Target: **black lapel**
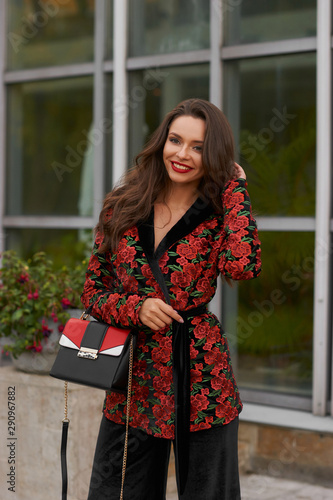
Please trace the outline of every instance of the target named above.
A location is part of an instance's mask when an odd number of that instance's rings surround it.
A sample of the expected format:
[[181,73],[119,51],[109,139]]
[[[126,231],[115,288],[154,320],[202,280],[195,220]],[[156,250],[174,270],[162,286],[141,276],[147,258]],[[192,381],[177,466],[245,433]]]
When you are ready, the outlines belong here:
[[170,299],[169,294],[164,277],[159,266],[158,261],[165,251],[178,241],[194,230],[198,225],[206,220],[214,211],[212,206],[199,197],[193,204],[179,221],[173,226],[162,240],[154,253],[154,211],[153,208],[148,220],[138,225],[138,232],[141,245],[144,251],[153,274],[156,280],[160,286],[164,294],[166,300],[170,305]]
[[139,238],[143,249],[146,255],[157,260],[158,261],[165,251],[177,242],[193,231],[196,227],[207,219],[214,211],[213,207],[206,201],[199,197],[188,210],[184,215],[168,232],[157,247],[156,252],[154,252],[154,228],[153,223],[154,213],[153,209],[148,220],[138,226]]

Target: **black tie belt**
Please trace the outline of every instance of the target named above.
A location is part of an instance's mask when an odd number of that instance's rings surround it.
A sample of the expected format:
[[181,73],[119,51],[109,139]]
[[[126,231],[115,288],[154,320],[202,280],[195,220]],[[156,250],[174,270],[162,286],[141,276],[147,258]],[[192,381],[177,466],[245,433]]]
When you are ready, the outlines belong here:
[[[203,314],[207,312],[207,307],[204,303],[203,305],[184,311],[177,311],[180,316],[184,319],[184,324],[173,320],[172,327],[173,370],[173,376],[175,400],[175,439],[174,444],[176,467],[176,473],[178,488],[180,495],[184,492],[188,474],[189,458],[190,416],[190,350],[189,327],[189,318]],[[170,305],[171,301],[168,289],[165,280],[157,259],[151,253],[147,252],[146,256],[153,274],[162,291],[166,301]]]
[[179,493],[183,494],[188,476],[189,456],[190,418],[190,351],[189,318],[197,316],[206,313],[207,309],[206,305],[202,305],[185,311],[176,311],[184,320],[184,324],[173,320],[172,327],[173,370],[173,377],[175,401],[175,438],[174,447],[175,451],[176,473]]

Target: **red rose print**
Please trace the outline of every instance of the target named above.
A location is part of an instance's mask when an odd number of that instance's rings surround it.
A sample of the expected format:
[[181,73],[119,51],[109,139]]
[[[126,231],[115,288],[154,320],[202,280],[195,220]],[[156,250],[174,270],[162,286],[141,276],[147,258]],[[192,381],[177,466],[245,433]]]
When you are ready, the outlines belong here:
[[191,276],[188,275],[181,271],[174,271],[171,275],[171,282],[175,285],[177,285],[185,288],[191,284]]
[[196,326],[193,331],[196,338],[200,339],[205,337],[208,335],[210,327],[208,322],[203,322]]
[[184,244],[179,244],[181,245],[177,245],[176,251],[179,255],[184,257],[189,260],[191,260],[195,258],[197,254],[197,251],[193,246]]
[[188,300],[189,296],[188,292],[181,290],[177,287],[172,287],[170,290],[175,293],[175,300],[171,300],[171,305],[177,310],[184,310],[188,303]]
[[236,216],[234,220],[230,220],[228,225],[230,230],[236,231],[239,229],[245,228],[248,227],[248,218],[245,216]]
[[252,250],[250,244],[245,242],[241,242],[240,244],[232,248],[232,254],[236,257],[241,257],[245,256],[250,255]]
[[225,271],[230,274],[233,279],[237,279],[237,278],[242,276],[242,273],[244,268],[242,264],[237,261],[227,261],[225,265]]

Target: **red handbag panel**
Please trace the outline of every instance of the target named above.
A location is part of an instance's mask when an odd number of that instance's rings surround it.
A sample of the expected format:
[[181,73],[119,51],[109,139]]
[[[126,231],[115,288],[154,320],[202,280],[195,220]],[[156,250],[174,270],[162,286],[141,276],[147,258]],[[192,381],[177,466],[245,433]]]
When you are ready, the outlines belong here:
[[[64,337],[65,336],[79,348],[86,329],[89,324],[89,321],[79,319],[75,318],[71,318],[66,324],[63,333]],[[108,329],[102,344],[100,351],[124,345],[128,335],[131,330],[129,329],[121,329],[110,325]]]

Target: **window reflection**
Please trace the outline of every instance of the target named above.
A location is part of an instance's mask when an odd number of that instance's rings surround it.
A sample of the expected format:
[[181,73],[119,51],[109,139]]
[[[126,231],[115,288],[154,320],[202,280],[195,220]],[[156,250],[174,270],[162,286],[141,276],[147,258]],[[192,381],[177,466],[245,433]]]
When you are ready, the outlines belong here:
[[94,14],[95,0],[68,0],[64,1],[34,0],[11,0],[7,2],[8,16],[7,55],[9,69],[20,69],[92,61],[93,55]]
[[248,175],[252,195],[257,213],[261,215],[306,216],[313,216],[315,211],[315,146],[316,142],[315,121],[315,87],[316,83],[315,54],[307,54],[261,58],[225,63],[225,110],[235,133],[240,162],[244,165]]
[[92,229],[71,230],[65,229],[36,229],[30,228],[26,229],[22,228],[20,229],[10,229],[6,231],[6,249],[15,250],[22,258],[26,259],[31,258],[34,253],[42,251],[46,253],[54,262],[57,267],[61,267],[64,265],[73,266],[90,256],[93,240],[93,233]]
[[256,43],[266,41],[316,36],[316,0],[269,0],[245,0],[233,2],[232,3],[228,0],[223,0],[224,38],[224,45],[231,45],[245,43]]
[[[307,396],[311,396],[312,386],[312,348],[314,259],[314,234],[302,232],[261,232],[263,267],[264,271],[258,279],[237,284],[238,310],[228,321],[230,331],[228,338],[238,352],[238,382],[243,388],[247,388]],[[237,337],[232,333],[237,331]]]
[[206,0],[185,0],[181,1],[171,0],[167,2],[163,0],[129,0],[129,52],[131,56],[135,56],[151,54],[179,52],[193,50],[204,49],[209,47],[209,6],[210,2]]
[[92,215],[93,163],[93,148],[96,140],[92,130],[92,77],[79,78],[20,84],[9,86],[8,126],[6,212],[9,215]]
[[129,107],[129,163],[131,164],[133,158],[142,148],[148,138],[159,125],[167,112],[168,112],[182,100],[194,97],[209,99],[209,68],[207,64],[178,67],[152,68],[142,71],[130,72],[130,83],[129,87],[130,91],[128,109]]

